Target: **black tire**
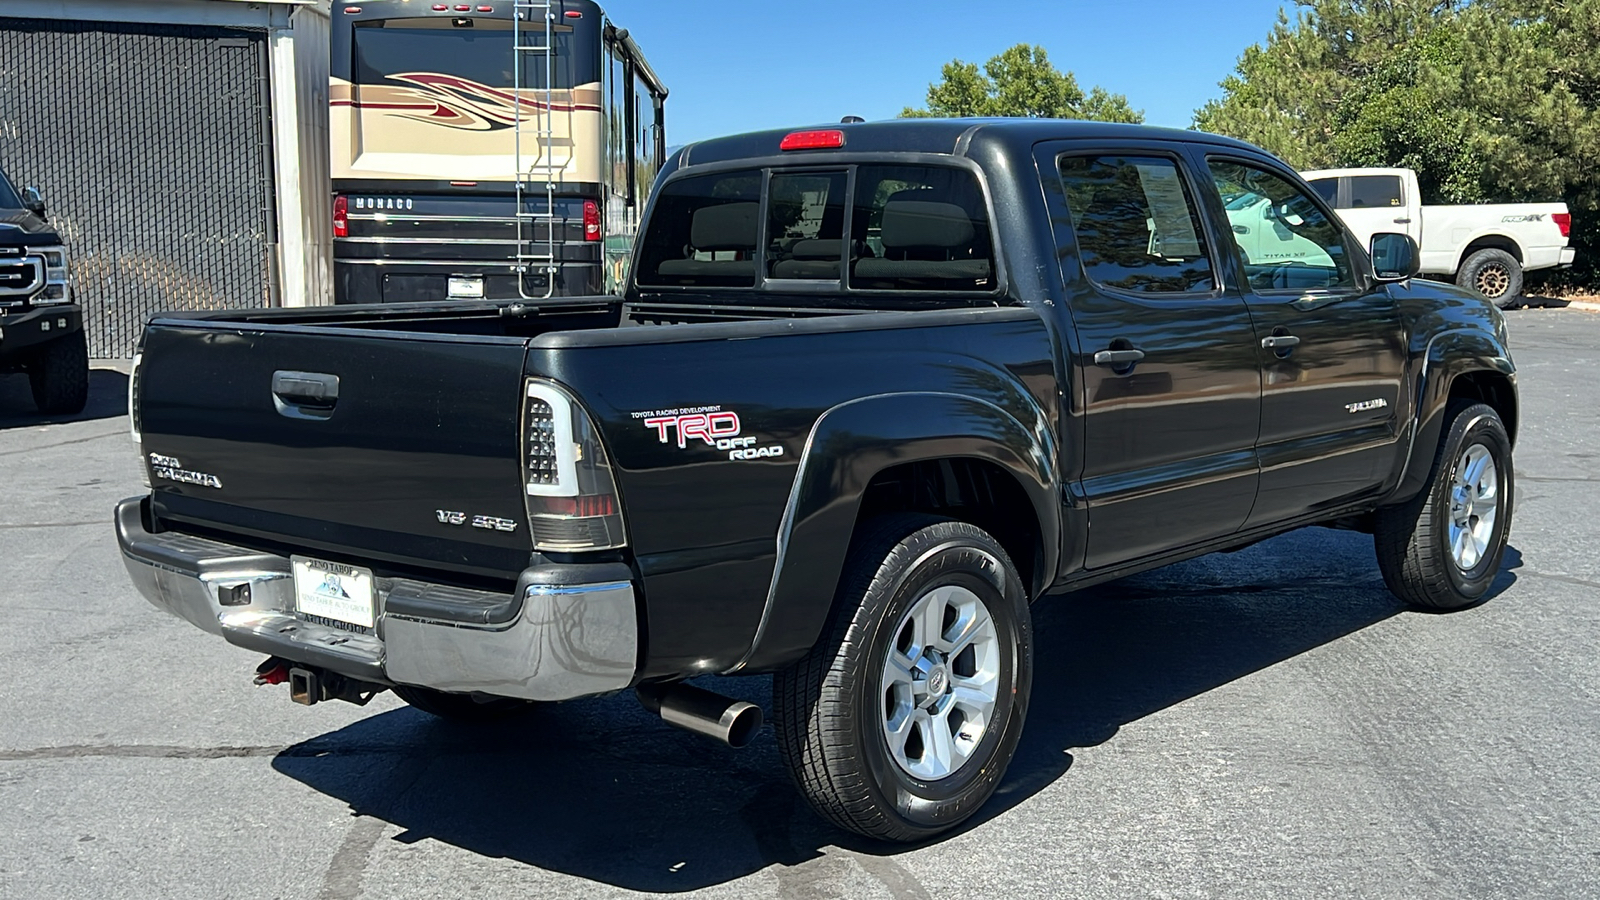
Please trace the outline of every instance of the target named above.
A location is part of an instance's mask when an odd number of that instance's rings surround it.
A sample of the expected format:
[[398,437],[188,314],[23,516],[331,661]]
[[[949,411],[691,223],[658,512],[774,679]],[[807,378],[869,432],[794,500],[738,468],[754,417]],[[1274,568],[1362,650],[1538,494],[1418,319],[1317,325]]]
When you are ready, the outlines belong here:
[[1503,309],[1513,308],[1520,303],[1524,279],[1521,264],[1508,252],[1497,249],[1484,249],[1475,252],[1468,257],[1457,273],[1456,284],[1473,291]]
[[436,717],[457,722],[486,722],[500,720],[530,710],[535,702],[510,698],[491,698],[479,699],[467,694],[449,693],[418,686],[397,685],[393,687],[394,693],[412,707]]
[[[869,522],[857,536],[841,579],[833,616],[815,648],[804,659],[774,676],[774,725],[781,755],[797,786],[818,813],[841,828],[875,839],[903,842],[923,840],[955,827],[975,813],[995,790],[1016,750],[1031,691],[1031,623],[1026,590],[1005,550],[990,535],[970,524],[926,516],[896,515]],[[937,720],[953,730],[949,747],[965,741],[967,755],[945,777],[930,781],[918,780],[895,759],[883,722],[890,693],[882,687],[886,662],[911,610],[938,588],[954,586],[981,600],[994,628],[988,652],[998,678],[992,712],[976,740],[966,731],[970,720],[954,711]],[[922,685],[951,685],[959,678],[965,651],[949,655],[946,676],[930,676]],[[955,606],[939,606],[940,640],[956,625],[945,621]]]
[[[1481,600],[1498,574],[1511,523],[1514,501],[1514,477],[1510,439],[1498,414],[1487,404],[1455,401],[1447,411],[1445,431],[1434,459],[1427,486],[1410,502],[1378,510],[1375,531],[1375,546],[1380,569],[1390,590],[1400,599],[1423,608],[1446,610],[1463,608]],[[1486,547],[1472,565],[1463,567],[1452,550],[1450,537],[1454,486],[1465,453],[1477,445],[1486,449],[1495,466],[1495,519]]]
[[42,348],[28,366],[28,376],[33,397],[39,412],[46,415],[75,415],[85,408],[88,399],[89,373],[87,349],[84,333],[80,331],[48,343]]

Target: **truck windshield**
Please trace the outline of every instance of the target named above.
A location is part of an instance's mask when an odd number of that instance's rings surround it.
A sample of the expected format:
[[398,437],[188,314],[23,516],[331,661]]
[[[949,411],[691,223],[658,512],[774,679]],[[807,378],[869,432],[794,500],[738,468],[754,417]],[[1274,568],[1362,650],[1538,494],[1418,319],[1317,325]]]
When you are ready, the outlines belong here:
[[18,195],[12,187],[2,171],[0,174],[0,209],[22,209],[22,204]]
[[[376,20],[357,22],[354,29],[352,79],[357,85],[415,81],[414,77],[443,75],[493,88],[512,88],[514,80],[514,58],[512,24],[509,20],[484,18],[447,20],[435,17]],[[547,86],[559,90],[601,81],[598,40],[586,42],[570,25],[554,25],[553,83]],[[546,88],[547,60],[542,53],[524,52],[520,87],[538,89]],[[543,30],[525,30],[522,40],[525,46],[543,45],[545,38]]]

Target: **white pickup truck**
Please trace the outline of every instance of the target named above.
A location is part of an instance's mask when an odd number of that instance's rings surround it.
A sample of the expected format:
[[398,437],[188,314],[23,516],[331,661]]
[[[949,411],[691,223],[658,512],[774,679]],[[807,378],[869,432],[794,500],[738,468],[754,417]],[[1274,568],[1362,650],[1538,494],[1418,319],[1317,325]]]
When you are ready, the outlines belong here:
[[1403,168],[1353,168],[1303,172],[1303,177],[1336,211],[1364,247],[1376,232],[1405,232],[1420,245],[1421,273],[1447,277],[1503,307],[1515,304],[1521,295],[1524,271],[1572,265],[1576,251],[1568,245],[1571,217],[1565,203],[1530,203],[1467,205],[1422,205],[1415,171]]

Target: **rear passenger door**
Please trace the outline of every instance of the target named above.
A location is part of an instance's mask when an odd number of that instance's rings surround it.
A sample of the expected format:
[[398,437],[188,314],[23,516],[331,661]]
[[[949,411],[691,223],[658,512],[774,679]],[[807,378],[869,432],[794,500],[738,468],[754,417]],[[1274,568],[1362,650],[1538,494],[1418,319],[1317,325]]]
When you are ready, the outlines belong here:
[[1399,174],[1391,173],[1362,174],[1340,177],[1340,189],[1334,207],[1360,247],[1369,247],[1372,236],[1377,233],[1404,233],[1420,241],[1420,201],[1414,197],[1407,197],[1405,182]]
[[1045,190],[1076,340],[1069,362],[1073,388],[1068,414],[1081,417],[1084,438],[1078,475],[1090,518],[1086,565],[1094,570],[1235,532],[1247,518],[1257,487],[1256,443],[1260,411],[1260,372],[1250,315],[1237,289],[1227,289],[1217,275],[1218,241],[1199,202],[1201,183],[1178,145],[1152,141],[1111,147],[1054,141],[1036,148],[1036,160]]
[[1205,199],[1221,215],[1230,204],[1262,207],[1272,237],[1251,243],[1237,235],[1224,267],[1231,282],[1242,283],[1256,334],[1253,349],[1262,371],[1262,403],[1258,453],[1262,469],[1259,494],[1246,526],[1264,525],[1332,510],[1375,492],[1395,459],[1393,445],[1399,434],[1400,393],[1406,358],[1405,332],[1388,288],[1372,281],[1363,254],[1338,218],[1292,174],[1270,161],[1229,154],[1196,155],[1196,167],[1208,172]]

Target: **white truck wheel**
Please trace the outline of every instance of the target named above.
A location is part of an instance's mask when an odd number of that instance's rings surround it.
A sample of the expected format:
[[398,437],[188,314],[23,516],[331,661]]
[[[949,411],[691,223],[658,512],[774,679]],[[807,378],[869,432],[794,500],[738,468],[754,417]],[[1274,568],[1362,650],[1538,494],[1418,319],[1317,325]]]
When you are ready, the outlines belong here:
[[1456,284],[1476,292],[1502,309],[1512,308],[1520,302],[1523,283],[1523,271],[1520,263],[1509,252],[1493,248],[1478,250],[1469,256],[1456,275]]

